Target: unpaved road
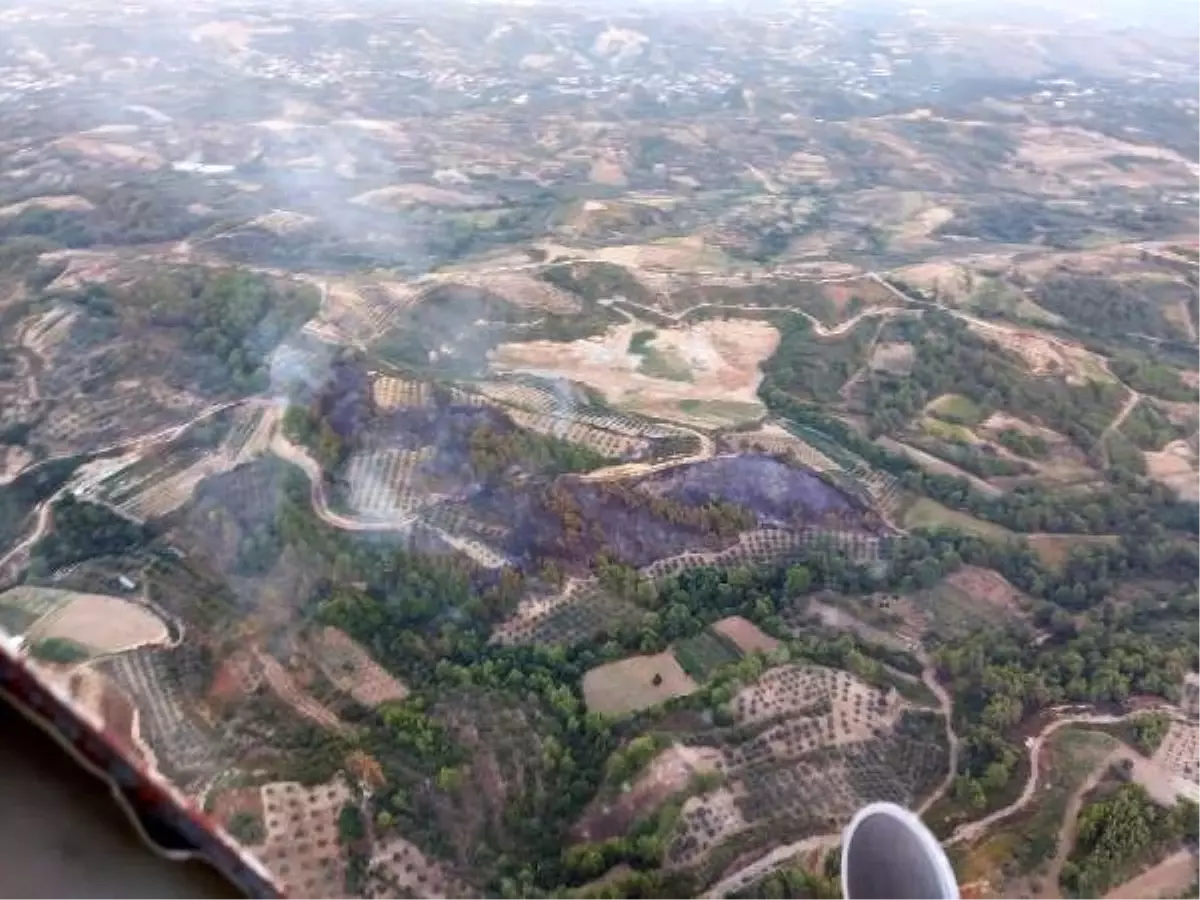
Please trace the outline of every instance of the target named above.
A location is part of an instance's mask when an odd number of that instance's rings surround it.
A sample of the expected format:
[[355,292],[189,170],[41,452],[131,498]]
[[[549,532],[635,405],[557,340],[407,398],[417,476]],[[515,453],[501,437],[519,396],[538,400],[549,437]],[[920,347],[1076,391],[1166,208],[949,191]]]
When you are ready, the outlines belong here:
[[642,309],[660,318],[667,319],[680,326],[689,314],[702,309],[724,310],[735,313],[741,311],[773,311],[797,314],[808,320],[819,337],[837,337],[851,330],[865,318],[876,317],[886,317],[908,313],[910,311],[902,307],[872,307],[861,311],[850,318],[830,327],[806,311],[792,306],[764,305],[737,305],[705,303],[695,305],[675,313],[670,313],[629,300],[621,300],[622,305]]
[[925,666],[921,674],[921,680],[937,698],[944,717],[949,750],[948,772],[942,783],[916,810],[918,815],[922,815],[936,803],[951,787],[956,776],[959,753],[959,740],[953,729],[953,702],[949,694],[936,678],[936,670],[929,662],[927,658],[921,658]]
[[310,482],[310,495],[313,508],[320,519],[333,527],[351,531],[406,531],[418,517],[415,513],[399,519],[386,522],[365,521],[344,516],[330,509],[326,498],[323,477],[319,465],[301,448],[292,443],[280,432],[276,432],[270,450],[282,459],[295,465],[305,473]]
[[1091,772],[1070,797],[1064,813],[1057,838],[1056,853],[1042,880],[1046,883],[1042,896],[1046,898],[1056,898],[1060,896],[1059,883],[1062,869],[1075,844],[1078,828],[1078,819],[1084,799],[1102,780],[1112,764],[1130,755],[1129,749],[1123,746],[1116,748],[1098,762]]
[[960,825],[944,844],[948,846],[978,838],[997,822],[1020,810],[1032,800],[1037,789],[1041,751],[1046,738],[1061,728],[1081,724],[1114,724],[1146,713],[1153,710],[1145,709],[1119,715],[1093,714],[1075,714],[1056,719],[1047,725],[1032,741],[1030,752],[1030,775],[1020,795],[1009,805],[978,820]]
[[1130,394],[1123,406],[1110,424],[1106,427],[1097,440],[1098,444],[1102,446],[1106,438],[1120,427],[1142,398],[1141,393],[1125,385]]
[[710,436],[700,431],[677,425],[671,427],[693,434],[699,439],[700,445],[696,452],[688,456],[669,459],[655,463],[643,463],[639,462],[619,464],[605,467],[577,476],[580,481],[609,481],[636,477],[709,460],[715,456],[715,442]]
[[718,882],[701,895],[704,898],[719,898],[746,887],[755,881],[779,868],[799,854],[817,850],[827,851],[839,846],[841,839],[841,834],[826,834],[807,838],[801,841],[779,847],[760,859]]

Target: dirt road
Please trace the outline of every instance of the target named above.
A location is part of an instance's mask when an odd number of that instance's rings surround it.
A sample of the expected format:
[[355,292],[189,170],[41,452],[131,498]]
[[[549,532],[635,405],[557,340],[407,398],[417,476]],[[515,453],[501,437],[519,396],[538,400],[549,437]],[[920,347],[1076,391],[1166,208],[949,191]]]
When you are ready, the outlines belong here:
[[269,449],[282,459],[295,465],[305,473],[310,482],[310,496],[314,511],[322,521],[336,528],[353,531],[406,531],[418,517],[415,513],[399,519],[386,522],[365,521],[344,516],[331,510],[327,501],[322,473],[318,464],[301,448],[292,443],[280,432],[276,432]]
[[1130,755],[1128,748],[1118,747],[1101,760],[1071,796],[1066,807],[1057,838],[1056,852],[1042,880],[1046,883],[1041,896],[1047,898],[1058,898],[1060,894],[1058,886],[1063,867],[1074,846],[1078,830],[1078,819],[1084,799],[1102,780],[1112,764]]
[[1032,741],[1030,749],[1030,775],[1019,797],[1007,806],[973,822],[961,824],[944,844],[948,846],[978,838],[997,822],[1017,812],[1032,800],[1037,789],[1041,751],[1046,738],[1061,728],[1081,724],[1114,724],[1146,713],[1151,710],[1144,709],[1120,715],[1088,714],[1068,715],[1050,722]]
[[1147,871],[1106,894],[1104,900],[1135,900],[1135,898],[1150,898],[1191,896],[1184,893],[1197,879],[1197,857],[1193,851],[1185,849],[1177,852]]
[[921,816],[949,791],[957,774],[957,768],[959,753],[959,740],[953,729],[953,701],[949,694],[936,678],[936,670],[929,662],[927,658],[921,658],[925,666],[921,674],[921,680],[937,698],[944,717],[949,750],[948,772],[941,784],[915,811]]
[[701,895],[704,898],[719,898],[746,887],[766,875],[781,867],[800,854],[812,851],[827,851],[839,846],[841,839],[841,834],[826,834],[809,838],[777,848],[755,862],[718,882]]
[[1141,400],[1142,396],[1139,392],[1127,386],[1125,387],[1129,392],[1129,396],[1121,409],[1110,424],[1106,427],[1097,440],[1101,447],[1107,437],[1119,428],[1123,424],[1125,420]]
[[831,327],[827,326],[808,312],[791,306],[765,305],[736,305],[705,303],[692,306],[676,313],[670,313],[629,300],[621,300],[622,305],[645,310],[658,318],[668,319],[677,325],[684,324],[687,316],[695,311],[703,309],[723,310],[735,313],[743,311],[771,311],[791,313],[798,315],[808,320],[819,337],[834,337],[842,335],[851,330],[865,318],[893,316],[906,313],[907,309],[896,307],[873,307],[861,311],[850,318]]
[[669,459],[656,463],[624,463],[605,467],[577,476],[582,481],[609,481],[636,477],[708,460],[715,456],[715,442],[710,436],[702,432],[683,426],[673,425],[676,429],[690,433],[698,438],[700,445],[696,452],[688,456]]

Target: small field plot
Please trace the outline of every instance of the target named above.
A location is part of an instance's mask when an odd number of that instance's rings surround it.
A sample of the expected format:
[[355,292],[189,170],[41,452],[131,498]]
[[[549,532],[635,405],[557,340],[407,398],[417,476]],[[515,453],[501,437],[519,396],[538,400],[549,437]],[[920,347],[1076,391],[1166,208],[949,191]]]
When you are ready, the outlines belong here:
[[1014,533],[1003,527],[949,508],[928,498],[923,497],[918,499],[907,508],[903,515],[903,526],[910,529],[921,528],[953,528],[989,540],[1002,540],[1015,538]]
[[601,794],[591,802],[574,830],[577,839],[588,841],[599,841],[628,834],[632,825],[641,818],[651,813],[674,794],[686,789],[695,775],[713,773],[722,765],[723,753],[717,749],[676,744],[659,752],[632,783],[621,785],[615,794]]
[[350,789],[341,779],[330,783],[306,786],[297,782],[273,782],[262,786],[261,793],[266,832],[259,858],[285,885],[288,896],[312,898],[342,896],[345,892],[345,859],[338,831],[338,816],[352,796]]
[[372,379],[371,386],[373,400],[380,409],[389,410],[409,406],[425,406],[430,400],[429,383],[381,375],[377,375]]
[[440,863],[424,854],[413,844],[401,837],[392,835],[377,843],[368,870],[369,884],[367,896],[380,899],[410,896],[428,898],[453,898],[470,896],[469,888],[447,873]]
[[1200,476],[1198,476],[1198,457],[1192,442],[1188,440],[1176,440],[1170,442],[1159,451],[1149,451],[1142,453],[1148,477],[1166,486],[1176,493],[1180,500],[1194,503],[1200,500]]
[[880,595],[856,597],[827,593],[782,610],[781,615],[789,630],[798,635],[809,629],[814,619],[826,628],[849,632],[872,644],[908,652],[918,649],[928,626],[928,618],[909,598]]
[[690,676],[698,681],[702,682],[723,666],[740,660],[743,654],[731,640],[723,635],[706,629],[697,635],[678,642],[672,646],[672,652],[683,670]]
[[350,460],[347,469],[347,480],[349,484],[349,507],[356,512],[372,518],[391,519],[412,511],[421,504],[423,497],[413,483],[417,468],[433,457],[433,447],[419,450],[382,450],[355,454]]
[[376,663],[366,651],[342,631],[331,627],[323,627],[311,639],[310,646],[320,668],[334,684],[364,706],[373,707],[385,702],[403,700],[409,695],[409,689]]
[[671,652],[665,651],[656,655],[637,656],[596,667],[585,674],[583,681],[583,691],[588,710],[612,716],[621,716],[657,705],[675,697],[685,696],[695,691],[698,685],[680,665]]
[[121,598],[94,594],[71,594],[66,605],[40,620],[28,635],[31,640],[43,641],[53,639],[62,639],[84,646],[96,654],[114,653],[142,646],[167,644],[169,633],[164,622],[145,608]]
[[711,626],[714,631],[732,641],[736,647],[744,653],[759,652],[769,652],[777,649],[780,643],[777,639],[765,633],[755,624],[740,616],[731,616],[718,621]]

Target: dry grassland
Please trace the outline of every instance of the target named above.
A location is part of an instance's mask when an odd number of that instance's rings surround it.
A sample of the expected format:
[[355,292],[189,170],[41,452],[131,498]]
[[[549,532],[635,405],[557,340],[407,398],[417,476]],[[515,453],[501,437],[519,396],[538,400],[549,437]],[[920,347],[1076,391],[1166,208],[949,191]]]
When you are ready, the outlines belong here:
[[1105,360],[1080,346],[1071,344],[1035,331],[971,319],[969,323],[970,328],[982,337],[1021,357],[1033,375],[1063,375],[1070,383],[1082,384],[1088,381],[1113,381]]
[[86,212],[95,209],[94,205],[85,198],[77,195],[53,195],[51,196],[37,197],[0,207],[0,219],[5,219],[17,216],[26,210],[35,208],[58,211],[75,211]]
[[911,373],[915,358],[915,350],[911,343],[903,342],[879,342],[874,348],[868,364],[871,371],[882,371],[897,375],[907,375]]
[[[675,697],[685,696],[695,691],[698,685],[680,666],[670,650],[654,655],[633,657],[602,665],[587,672],[583,680],[584,699],[589,710],[612,716],[621,716],[657,705]],[[661,677],[660,684],[654,684],[655,677]]]
[[481,206],[489,201],[484,196],[418,183],[394,185],[369,191],[351,198],[350,203],[387,209],[395,209],[417,205],[422,205],[449,208],[468,208]]
[[1135,900],[1149,898],[1163,898],[1191,896],[1188,891],[1197,880],[1197,857],[1195,851],[1189,848],[1177,852],[1145,872],[1106,894],[1104,900]]
[[962,478],[968,481],[976,491],[990,497],[995,497],[1003,493],[1000,489],[980,478],[950,463],[940,459],[924,451],[882,435],[875,442],[887,450],[907,456],[928,472]]
[[766,634],[753,623],[740,616],[732,616],[718,621],[712,625],[713,630],[729,638],[741,650],[746,653],[761,651],[769,652],[778,648],[780,643],[777,639]]

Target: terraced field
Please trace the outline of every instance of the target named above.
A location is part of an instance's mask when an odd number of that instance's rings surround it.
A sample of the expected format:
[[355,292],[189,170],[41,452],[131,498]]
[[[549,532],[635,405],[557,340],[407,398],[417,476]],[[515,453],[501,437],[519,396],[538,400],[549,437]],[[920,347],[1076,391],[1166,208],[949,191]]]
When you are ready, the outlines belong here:
[[159,768],[187,792],[222,768],[222,753],[220,741],[199,726],[181,703],[179,689],[175,684],[164,654],[174,651],[151,650],[136,650],[99,663],[100,669],[128,693],[138,710],[140,736],[153,753]]
[[346,478],[349,485],[348,505],[355,513],[364,517],[386,520],[398,518],[410,513],[429,500],[427,493],[418,489],[413,483],[413,476],[419,466],[434,457],[434,447],[417,450],[380,450],[357,453],[348,461]]

